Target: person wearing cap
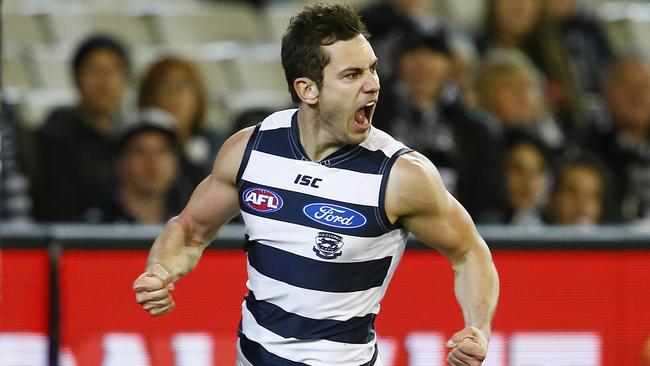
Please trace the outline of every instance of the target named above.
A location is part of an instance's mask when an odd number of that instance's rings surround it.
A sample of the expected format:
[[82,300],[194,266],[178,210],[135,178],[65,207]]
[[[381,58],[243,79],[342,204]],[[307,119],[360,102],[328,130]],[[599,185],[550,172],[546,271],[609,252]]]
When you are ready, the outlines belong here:
[[96,223],[126,223],[161,224],[179,212],[185,202],[181,202],[175,190],[175,184],[179,171],[179,164],[177,152],[176,122],[173,117],[166,112],[155,108],[144,109],[126,121],[118,132],[115,144],[116,155],[115,170],[118,182],[116,187],[95,206],[88,210],[84,216],[85,222]]
[[462,100],[458,87],[449,77],[452,54],[445,31],[432,33],[418,32],[406,34],[400,43],[398,54],[394,60],[395,76],[382,87],[382,102],[376,107],[376,125],[409,146],[419,151],[436,165],[448,190],[457,198],[478,222],[499,222],[504,218],[505,196],[505,183],[500,174],[502,165],[497,132],[491,129],[491,123],[487,116],[467,107]]
[[119,41],[107,36],[100,35],[87,38],[77,49],[72,61],[72,74],[79,96],[78,103],[73,106],[66,106],[57,108],[51,112],[42,126],[35,132],[40,165],[40,172],[36,212],[37,219],[44,221],[68,221],[77,220],[88,207],[96,192],[105,189],[115,183],[112,168],[113,156],[111,134],[119,117],[120,103],[126,87],[129,73],[129,59],[125,48]]

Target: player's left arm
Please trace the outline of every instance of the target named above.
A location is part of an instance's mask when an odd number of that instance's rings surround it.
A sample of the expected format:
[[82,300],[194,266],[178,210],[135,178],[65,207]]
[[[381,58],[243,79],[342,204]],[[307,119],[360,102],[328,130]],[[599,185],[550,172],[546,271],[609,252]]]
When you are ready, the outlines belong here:
[[455,275],[455,294],[463,312],[465,328],[453,336],[448,345],[452,349],[449,362],[453,365],[479,365],[484,358],[487,350],[487,342],[491,333],[491,323],[497,304],[499,288],[499,280],[488,246],[479,234],[469,214],[445,188],[437,170],[429,160],[416,152],[399,157],[392,170],[388,183],[386,199],[386,210],[391,221],[399,220],[403,226],[422,242],[438,250],[451,262]]

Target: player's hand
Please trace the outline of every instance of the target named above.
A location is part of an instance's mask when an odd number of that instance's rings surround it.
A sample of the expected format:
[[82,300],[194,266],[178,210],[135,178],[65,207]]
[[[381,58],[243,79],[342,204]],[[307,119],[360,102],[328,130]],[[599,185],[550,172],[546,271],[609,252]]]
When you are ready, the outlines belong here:
[[172,282],[172,278],[168,272],[159,264],[154,264],[150,269],[140,275],[133,283],[133,289],[135,292],[136,300],[142,307],[146,311],[152,316],[161,316],[171,311],[175,305],[171,295],[170,291],[174,290],[174,285]]
[[447,343],[447,347],[452,349],[451,350],[448,355],[447,360],[448,364],[454,366],[480,366],[487,355],[488,340],[486,335],[479,329],[474,327],[467,327],[462,330],[454,334]]

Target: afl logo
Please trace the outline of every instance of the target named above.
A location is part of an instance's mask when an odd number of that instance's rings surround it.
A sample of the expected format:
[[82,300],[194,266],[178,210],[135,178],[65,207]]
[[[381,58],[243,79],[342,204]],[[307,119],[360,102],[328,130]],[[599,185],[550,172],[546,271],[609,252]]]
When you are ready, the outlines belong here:
[[259,212],[269,213],[277,211],[281,209],[283,205],[283,200],[277,193],[263,188],[254,187],[248,189],[243,193],[242,198],[245,204],[252,209]]
[[362,214],[352,209],[337,205],[321,203],[314,203],[303,207],[303,213],[312,220],[325,225],[338,228],[357,228],[366,224],[367,220]]

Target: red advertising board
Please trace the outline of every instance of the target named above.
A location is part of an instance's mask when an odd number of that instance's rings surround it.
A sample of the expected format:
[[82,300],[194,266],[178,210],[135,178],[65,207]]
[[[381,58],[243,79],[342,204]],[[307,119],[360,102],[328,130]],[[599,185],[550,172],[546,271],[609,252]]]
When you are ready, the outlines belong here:
[[47,360],[48,339],[46,335],[48,330],[49,302],[49,259],[47,251],[43,250],[0,250],[0,366],[20,366],[45,365]]
[[[486,366],[605,365],[640,365],[645,342],[650,336],[650,251],[494,251],[494,258],[501,278],[501,296],[494,322],[494,334]],[[145,251],[79,251],[65,250],[61,259],[61,321],[62,341],[69,365],[233,365],[237,326],[242,298],[245,292],[245,254],[240,251],[207,251],[196,270],[178,283],[175,293],[176,309],[162,318],[151,318],[135,304],[131,283],[144,267],[146,255]],[[407,251],[382,304],[377,326],[385,366],[444,365],[445,340],[463,325],[462,315],[453,295],[453,275],[447,262],[434,251]],[[27,318],[34,305],[43,306],[47,303],[41,294],[29,294],[29,306],[2,304],[2,316]],[[16,279],[16,275],[31,277],[31,272],[16,271],[10,275],[3,269],[3,285],[9,280],[24,284],[27,279]],[[31,252],[25,254],[36,267],[43,265],[42,254]],[[16,331],[3,322],[0,331]],[[9,259],[3,255],[3,268]],[[8,289],[3,286],[3,300]]]
[[12,332],[45,334],[48,328],[49,264],[48,253],[44,250],[1,250],[0,258],[0,331],[4,333]]

